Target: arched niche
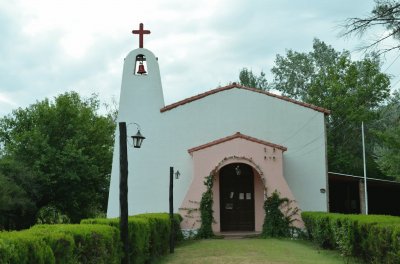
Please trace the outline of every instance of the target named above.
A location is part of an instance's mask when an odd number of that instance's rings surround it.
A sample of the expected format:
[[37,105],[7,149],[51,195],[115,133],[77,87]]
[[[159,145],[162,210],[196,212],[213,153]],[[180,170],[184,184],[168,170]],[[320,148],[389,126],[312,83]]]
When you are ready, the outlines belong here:
[[138,54],[136,57],[135,64],[134,74],[137,75],[147,75],[148,73],[148,69],[147,65],[146,56],[142,54]]

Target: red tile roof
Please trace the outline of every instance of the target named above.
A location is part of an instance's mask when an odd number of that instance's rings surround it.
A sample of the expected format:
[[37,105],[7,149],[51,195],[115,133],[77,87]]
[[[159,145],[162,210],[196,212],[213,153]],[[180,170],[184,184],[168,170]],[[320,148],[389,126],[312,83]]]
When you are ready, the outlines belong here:
[[265,145],[270,147],[277,148],[283,151],[287,151],[287,148],[283,146],[275,144],[262,140],[252,137],[242,134],[238,132],[232,135],[216,140],[210,142],[190,149],[187,151],[191,154],[196,151],[213,146],[224,142],[238,138],[240,138],[254,142]]
[[236,83],[222,87],[217,88],[200,94],[193,96],[177,102],[166,106],[160,109],[160,112],[164,112],[180,106],[194,101],[216,93],[235,88],[242,89],[263,94],[293,103],[305,107],[313,109],[313,110],[321,112],[328,115],[330,114],[330,110],[310,104],[298,101],[285,96],[279,95],[274,94],[269,92],[254,88],[247,87]]

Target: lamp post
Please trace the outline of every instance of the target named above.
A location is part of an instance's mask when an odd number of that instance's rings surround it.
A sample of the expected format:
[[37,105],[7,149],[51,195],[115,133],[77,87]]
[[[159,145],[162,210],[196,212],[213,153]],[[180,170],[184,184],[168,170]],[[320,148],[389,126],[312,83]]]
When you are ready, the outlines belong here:
[[170,167],[170,174],[169,193],[169,207],[170,227],[170,239],[169,243],[170,249],[170,253],[174,253],[175,229],[173,218],[173,182],[174,174],[176,179],[179,179],[180,174],[179,170],[174,173],[174,169],[173,167]]
[[[122,264],[129,264],[129,247],[128,212],[128,200],[127,196],[128,192],[128,170],[127,147],[127,137],[126,122],[119,122],[119,130],[120,138],[119,136],[120,156],[120,214],[120,237],[123,244],[123,250],[124,254],[121,261]],[[145,138],[141,135],[140,130],[138,125],[136,124],[138,127],[138,131],[136,135],[132,136],[134,148],[140,148],[142,143]]]

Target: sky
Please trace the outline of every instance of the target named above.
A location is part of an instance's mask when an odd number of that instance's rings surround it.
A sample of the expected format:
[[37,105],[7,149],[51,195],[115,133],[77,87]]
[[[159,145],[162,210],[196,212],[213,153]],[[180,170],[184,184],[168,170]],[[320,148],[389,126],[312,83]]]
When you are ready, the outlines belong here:
[[[318,38],[339,51],[345,49],[351,51],[352,59],[359,59],[364,55],[356,49],[369,39],[343,38],[339,37],[345,19],[351,17],[363,17],[371,11],[374,5],[373,0],[274,0],[205,0],[201,1],[181,0],[115,0],[111,1],[95,0],[15,0],[0,2],[0,103],[0,117],[11,113],[13,109],[25,108],[34,103],[70,91],[75,91],[85,97],[97,94],[101,102],[109,104],[119,101],[123,62],[124,57],[132,50],[138,48],[138,36],[131,33],[132,29],[138,29],[140,23],[144,23],[145,29],[151,30],[151,35],[144,35],[144,47],[152,51],[159,59],[165,103],[169,104],[238,80],[239,71],[246,66],[258,75],[262,69],[267,75],[268,82],[272,80],[271,69],[277,54],[284,55],[288,49],[300,52],[311,52],[313,39]],[[392,76],[392,83],[400,87],[400,61],[393,52],[385,57],[381,69]]]

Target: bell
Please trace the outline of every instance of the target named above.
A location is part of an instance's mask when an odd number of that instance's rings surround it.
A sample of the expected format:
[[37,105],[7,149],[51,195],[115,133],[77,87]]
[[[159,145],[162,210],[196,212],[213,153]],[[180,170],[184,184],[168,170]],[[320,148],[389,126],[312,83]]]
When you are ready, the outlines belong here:
[[147,73],[144,66],[142,62],[140,62],[138,69],[137,74],[142,74],[140,75],[145,74]]

